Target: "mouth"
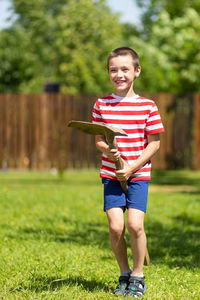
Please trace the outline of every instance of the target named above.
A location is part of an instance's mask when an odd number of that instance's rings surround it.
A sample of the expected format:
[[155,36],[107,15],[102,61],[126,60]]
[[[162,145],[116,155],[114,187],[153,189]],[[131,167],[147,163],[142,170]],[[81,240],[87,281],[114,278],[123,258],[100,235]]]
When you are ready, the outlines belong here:
[[117,80],[119,81],[115,81],[116,85],[122,85],[126,83],[126,81],[124,80]]

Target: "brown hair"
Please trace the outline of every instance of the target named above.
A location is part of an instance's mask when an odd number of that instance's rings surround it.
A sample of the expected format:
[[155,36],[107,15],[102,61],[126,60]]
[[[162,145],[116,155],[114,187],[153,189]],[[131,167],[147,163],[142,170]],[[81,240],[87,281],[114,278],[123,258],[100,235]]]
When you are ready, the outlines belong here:
[[133,64],[135,69],[140,65],[139,62],[139,57],[137,53],[132,49],[128,47],[119,47],[121,48],[117,48],[112,51],[109,55],[107,61],[107,68],[109,71],[109,63],[111,59],[118,56],[122,56],[129,55],[131,56],[133,60]]

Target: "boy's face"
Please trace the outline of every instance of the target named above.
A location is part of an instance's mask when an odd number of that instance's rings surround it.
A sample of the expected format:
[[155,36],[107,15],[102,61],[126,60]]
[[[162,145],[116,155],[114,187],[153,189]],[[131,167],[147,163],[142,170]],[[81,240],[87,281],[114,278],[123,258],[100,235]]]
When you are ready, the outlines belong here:
[[133,63],[133,58],[129,55],[125,55],[123,56],[118,56],[110,59],[109,64],[109,72],[110,80],[115,89],[115,93],[116,95],[124,97],[124,96],[129,95],[131,96],[131,93],[135,93],[133,91],[133,83],[135,78],[139,76],[141,70],[140,66],[135,69]]

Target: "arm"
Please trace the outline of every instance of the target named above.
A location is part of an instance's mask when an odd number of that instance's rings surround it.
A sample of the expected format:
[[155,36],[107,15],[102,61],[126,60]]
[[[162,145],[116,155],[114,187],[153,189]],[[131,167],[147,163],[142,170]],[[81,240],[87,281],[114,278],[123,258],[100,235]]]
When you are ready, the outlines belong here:
[[138,159],[132,164],[131,165],[125,164],[123,169],[121,170],[116,171],[116,175],[119,181],[120,180],[128,180],[129,177],[137,170],[147,162],[156,154],[160,147],[160,139],[159,134],[153,134],[147,136],[148,141],[148,145],[147,146],[142,153]]

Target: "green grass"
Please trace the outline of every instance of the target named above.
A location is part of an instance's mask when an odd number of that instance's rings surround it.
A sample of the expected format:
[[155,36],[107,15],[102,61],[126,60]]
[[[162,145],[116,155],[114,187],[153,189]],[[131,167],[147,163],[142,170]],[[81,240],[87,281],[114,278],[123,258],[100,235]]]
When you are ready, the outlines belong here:
[[[62,179],[50,173],[28,172],[16,172],[0,173],[0,299],[116,299],[112,295],[112,291],[115,287],[119,276],[119,271],[111,250],[106,217],[102,210],[103,201],[102,186],[99,178],[98,171],[67,171]],[[195,299],[200,299],[200,172],[185,171],[166,171],[153,173],[152,184],[157,186],[149,193],[148,209],[145,220],[145,227],[148,239],[148,247],[151,259],[150,265],[144,268],[148,288],[144,299],[178,299],[182,300]],[[130,241],[127,235],[129,257],[131,262]],[[193,187],[192,191],[185,190],[185,186]],[[176,191],[176,185],[182,186],[182,190]]]

